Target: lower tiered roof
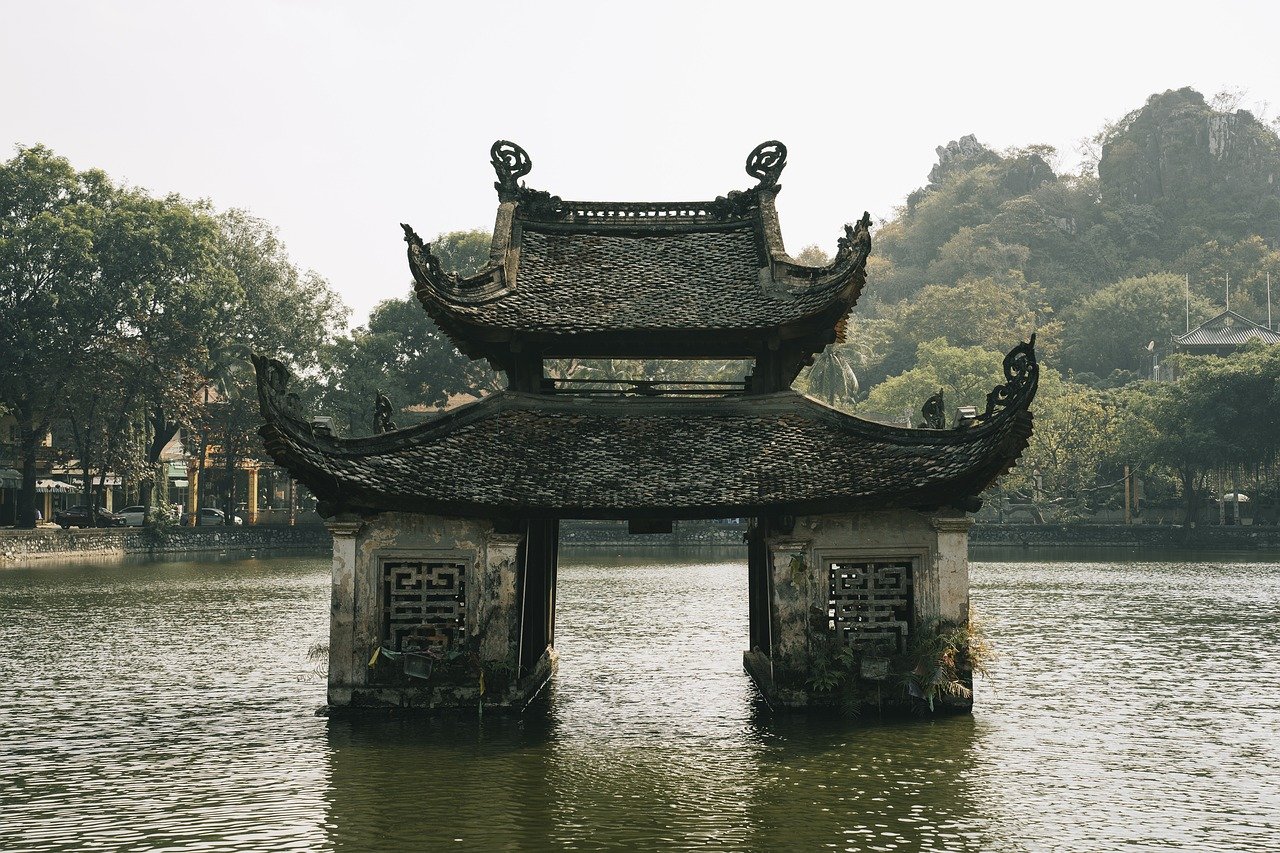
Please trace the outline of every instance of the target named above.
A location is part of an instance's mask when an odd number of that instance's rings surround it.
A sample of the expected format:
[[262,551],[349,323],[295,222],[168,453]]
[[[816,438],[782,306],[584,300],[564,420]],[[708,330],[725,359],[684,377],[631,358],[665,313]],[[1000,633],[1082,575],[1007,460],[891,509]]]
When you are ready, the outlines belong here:
[[1033,339],[1005,357],[1006,382],[993,391],[979,420],[954,429],[907,429],[875,423],[842,413],[793,392],[719,399],[612,399],[559,397],[506,391],[440,415],[420,425],[365,438],[340,439],[317,431],[291,407],[285,387],[289,377],[280,363],[257,358],[261,407],[267,422],[261,431],[271,456],[322,499],[321,513],[399,511],[490,517],[683,518],[836,512],[860,508],[973,506],[975,497],[1014,464],[1027,445],[1033,421],[1028,408],[1038,385]]

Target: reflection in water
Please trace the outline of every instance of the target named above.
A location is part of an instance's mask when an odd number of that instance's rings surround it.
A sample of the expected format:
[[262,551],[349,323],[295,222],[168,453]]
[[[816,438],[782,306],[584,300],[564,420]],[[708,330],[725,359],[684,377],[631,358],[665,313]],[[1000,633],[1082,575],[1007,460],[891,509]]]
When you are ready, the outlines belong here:
[[1002,657],[979,687],[976,716],[884,725],[770,712],[758,702],[739,665],[746,629],[745,568],[739,551],[638,551],[626,553],[564,551],[556,635],[562,667],[551,689],[522,717],[357,721],[314,717],[324,694],[305,653],[327,630],[327,565],[323,558],[9,571],[0,580],[0,850],[164,849],[497,850],[594,849],[1102,850],[1153,845],[1195,850],[1269,849],[1280,824],[1273,772],[1277,763],[1280,573],[1275,563],[990,562],[975,565],[973,598]]

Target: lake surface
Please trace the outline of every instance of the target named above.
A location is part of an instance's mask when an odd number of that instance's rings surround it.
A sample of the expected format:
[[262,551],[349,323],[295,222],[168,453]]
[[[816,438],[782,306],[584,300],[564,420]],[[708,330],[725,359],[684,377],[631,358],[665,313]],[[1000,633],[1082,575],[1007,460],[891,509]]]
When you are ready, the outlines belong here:
[[562,551],[557,638],[562,666],[543,702],[520,719],[356,723],[316,717],[325,688],[307,651],[327,638],[328,561],[316,558],[66,567],[0,571],[0,850],[846,850],[1275,850],[1280,821],[1280,571],[1276,560],[1083,561],[974,562],[973,600],[1001,657],[978,687],[974,716],[885,725],[772,714],[758,703],[740,664],[747,631],[746,572],[741,551],[638,551],[627,552]]

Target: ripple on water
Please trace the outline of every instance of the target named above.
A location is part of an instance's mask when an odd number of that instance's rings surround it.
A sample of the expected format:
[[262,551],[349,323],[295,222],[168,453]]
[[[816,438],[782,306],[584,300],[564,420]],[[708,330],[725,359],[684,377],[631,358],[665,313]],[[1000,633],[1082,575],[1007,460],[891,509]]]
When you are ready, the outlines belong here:
[[745,567],[738,552],[641,551],[623,556],[565,549],[556,622],[562,668],[546,697],[524,717],[354,723],[313,717],[324,692],[306,652],[327,633],[327,562],[311,558],[0,572],[0,757],[0,850],[274,850],[597,849],[1098,850],[1161,846],[1194,850],[1268,849],[1280,825],[1274,770],[1280,762],[1279,656],[1280,567],[1273,563],[983,563],[975,565],[973,598],[1001,655],[980,684],[975,716],[873,726],[770,713],[757,702],[740,664],[746,629]]

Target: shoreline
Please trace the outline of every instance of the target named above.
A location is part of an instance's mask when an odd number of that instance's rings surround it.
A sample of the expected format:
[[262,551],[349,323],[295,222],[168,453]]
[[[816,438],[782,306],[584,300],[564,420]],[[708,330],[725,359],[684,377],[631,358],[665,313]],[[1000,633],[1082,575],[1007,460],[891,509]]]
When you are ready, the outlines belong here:
[[[239,527],[71,529],[0,530],[0,568],[19,568],[57,561],[113,560],[131,557],[146,558],[231,552],[248,556],[262,552],[329,551],[332,539],[323,524],[267,525]],[[1099,549],[1176,553],[1280,552],[1280,527],[1262,526],[1185,528],[1165,525],[1035,524],[974,524],[969,535],[970,551],[1009,555],[1045,549],[1086,553]],[[744,548],[741,527],[725,525],[687,525],[668,534],[629,535],[623,526],[608,526],[596,522],[587,527],[565,525],[561,548]]]
[[80,561],[113,560],[131,557],[148,558],[233,551],[248,554],[263,551],[327,551],[331,546],[331,535],[322,524],[297,525],[267,525],[227,527],[143,527],[70,529],[0,530],[0,568],[22,568],[54,561]]

